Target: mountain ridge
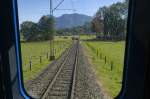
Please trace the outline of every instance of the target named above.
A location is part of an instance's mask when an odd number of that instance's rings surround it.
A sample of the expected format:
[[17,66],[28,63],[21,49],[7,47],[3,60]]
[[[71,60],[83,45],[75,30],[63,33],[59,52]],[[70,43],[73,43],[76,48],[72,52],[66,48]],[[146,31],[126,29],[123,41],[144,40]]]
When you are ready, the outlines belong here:
[[55,18],[56,22],[55,26],[56,24],[56,29],[71,28],[77,26],[81,26],[85,24],[87,22],[91,22],[92,21],[92,17],[87,15],[75,13],[71,14],[63,14],[62,16],[58,17]]

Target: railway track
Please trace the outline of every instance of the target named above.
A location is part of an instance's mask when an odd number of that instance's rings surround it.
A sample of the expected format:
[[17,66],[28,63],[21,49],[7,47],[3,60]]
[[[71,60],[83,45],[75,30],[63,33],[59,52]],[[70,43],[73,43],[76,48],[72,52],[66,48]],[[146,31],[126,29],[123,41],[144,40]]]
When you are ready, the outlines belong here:
[[98,85],[96,83],[95,79],[88,63],[88,61],[84,56],[82,48],[80,44],[79,45],[77,41],[73,43],[71,47],[64,52],[60,58],[55,61],[44,70],[38,76],[26,83],[26,87],[25,87],[27,91],[30,96],[36,99],[106,99],[108,98],[103,98],[103,94],[100,89]]
[[57,71],[52,80],[44,91],[40,98],[43,99],[73,99],[74,97],[74,89],[75,83],[76,69],[78,54],[78,43],[79,42],[75,41],[72,48],[70,50],[68,54],[58,70]]

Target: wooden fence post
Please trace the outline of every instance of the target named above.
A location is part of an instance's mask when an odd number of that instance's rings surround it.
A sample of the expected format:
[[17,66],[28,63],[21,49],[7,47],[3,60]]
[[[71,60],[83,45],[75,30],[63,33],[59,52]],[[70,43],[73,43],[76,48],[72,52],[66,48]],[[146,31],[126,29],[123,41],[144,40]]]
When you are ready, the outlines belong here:
[[97,56],[98,58],[98,53],[99,53],[97,48]]
[[40,56],[40,63],[42,63],[42,56]]
[[32,57],[30,56],[29,61],[30,71],[32,68]]
[[98,51],[99,53],[98,52],[99,56],[100,58],[100,47]]
[[47,60],[48,58],[48,51],[47,54],[46,53],[47,56]]
[[111,71],[113,71],[113,67],[114,65],[113,61],[111,61]]

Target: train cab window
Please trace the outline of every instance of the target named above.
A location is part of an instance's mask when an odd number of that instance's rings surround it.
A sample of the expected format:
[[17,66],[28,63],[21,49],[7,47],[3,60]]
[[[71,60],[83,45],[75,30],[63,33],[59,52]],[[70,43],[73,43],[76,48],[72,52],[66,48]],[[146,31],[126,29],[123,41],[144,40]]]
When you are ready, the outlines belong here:
[[26,91],[27,95],[34,98],[49,99],[112,99],[116,97],[120,92],[122,88],[125,51],[127,32],[128,4],[128,0],[17,0],[18,6],[19,31],[20,39],[21,61],[23,85]]

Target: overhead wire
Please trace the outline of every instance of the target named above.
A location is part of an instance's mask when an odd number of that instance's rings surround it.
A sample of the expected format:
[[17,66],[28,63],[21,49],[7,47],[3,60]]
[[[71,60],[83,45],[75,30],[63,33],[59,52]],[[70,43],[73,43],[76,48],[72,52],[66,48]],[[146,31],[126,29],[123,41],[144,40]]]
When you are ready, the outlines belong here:
[[52,10],[54,11],[65,1],[63,0]]
[[76,10],[77,9],[75,9],[73,0],[70,0],[71,5],[72,9],[74,9],[73,11],[75,14]]

